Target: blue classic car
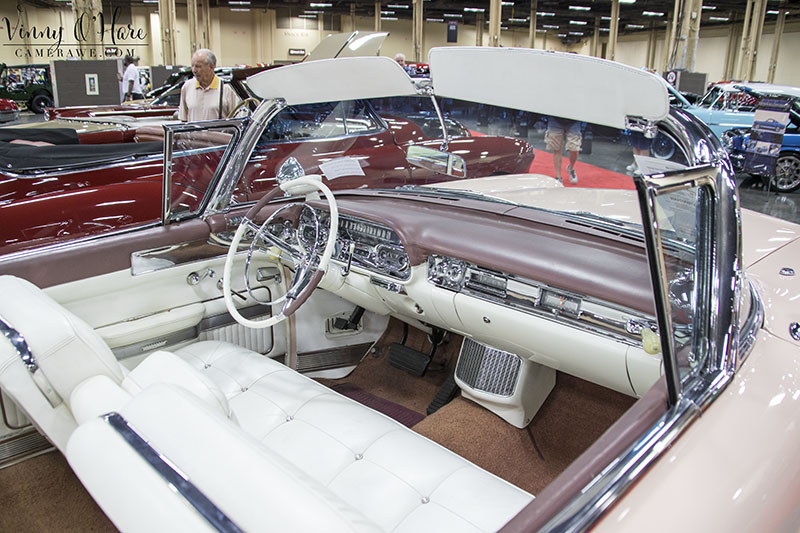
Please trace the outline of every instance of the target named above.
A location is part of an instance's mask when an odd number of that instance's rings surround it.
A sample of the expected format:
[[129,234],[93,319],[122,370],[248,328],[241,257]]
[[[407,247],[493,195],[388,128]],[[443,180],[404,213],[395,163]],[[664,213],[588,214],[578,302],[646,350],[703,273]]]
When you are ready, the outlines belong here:
[[710,89],[697,104],[683,107],[689,112],[706,123],[720,139],[725,131],[735,128],[750,128],[753,124],[759,94],[782,95],[800,98],[800,88],[762,83],[748,83],[726,82],[713,85]]

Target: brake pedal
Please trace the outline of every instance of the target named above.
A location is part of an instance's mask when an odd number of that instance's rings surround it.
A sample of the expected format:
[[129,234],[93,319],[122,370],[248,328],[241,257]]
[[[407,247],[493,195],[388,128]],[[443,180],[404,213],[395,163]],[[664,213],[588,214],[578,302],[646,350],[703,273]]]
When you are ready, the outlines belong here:
[[431,355],[421,352],[397,343],[391,343],[388,348],[389,362],[392,366],[406,371],[418,377],[423,376],[431,361]]
[[459,389],[459,388],[454,378],[454,372],[451,372],[438,391],[435,397],[427,408],[427,415],[430,415],[435,412],[448,403],[455,397]]

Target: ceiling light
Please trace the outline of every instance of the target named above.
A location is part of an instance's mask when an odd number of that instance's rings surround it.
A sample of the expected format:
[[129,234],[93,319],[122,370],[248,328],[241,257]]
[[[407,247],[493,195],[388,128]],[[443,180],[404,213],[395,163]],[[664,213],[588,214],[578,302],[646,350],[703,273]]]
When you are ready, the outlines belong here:
[[769,10],[765,12],[767,13],[765,14],[774,15],[778,15],[780,12],[777,10]]
[[644,11],[643,11],[642,15],[645,16],[661,17],[664,16],[664,12]]
[[622,4],[633,4],[637,1],[635,0],[619,0],[619,3]]
[[602,15],[601,20],[611,20],[611,17],[609,16],[603,16]]
[[305,10],[304,14],[313,14],[311,15],[318,14],[324,14],[324,11],[320,10]]
[[555,13],[553,12],[536,12],[537,16],[555,16]]
[[383,17],[382,15],[381,20],[393,21],[397,21],[399,19],[396,17]]
[[574,20],[570,20],[569,23],[575,25],[587,25],[587,23],[586,21]]
[[228,1],[229,5],[249,5],[252,3],[248,0],[232,0]]
[[627,23],[626,28],[633,29],[642,29],[646,26],[635,24],[628,24]]
[[606,32],[610,32],[610,29],[608,28],[599,28],[599,31]]
[[707,19],[710,21],[718,21],[722,22],[729,21],[729,17],[711,16]]
[[507,20],[510,22],[526,22],[529,20],[526,18],[516,18],[512,17]]
[[230,8],[230,11],[235,12],[249,12],[250,10],[250,8]]
[[310,7],[315,8],[321,8],[328,7],[332,7],[333,4],[331,3],[312,3],[314,2],[310,3]]
[[380,14],[383,15],[393,15],[397,13],[394,11],[380,11]]
[[565,33],[560,33],[562,34],[557,34],[558,37],[565,37],[568,35]]
[[715,10],[718,8],[715,6],[707,5],[703,5],[702,8],[704,10]]
[[393,9],[409,9],[409,7],[408,5],[400,4],[388,4],[387,7]]
[[315,19],[318,17],[315,15],[306,14],[302,14],[298,16],[300,18]]
[[501,4],[503,6],[513,6],[516,4],[512,1],[502,1]]
[[443,14],[443,17],[448,18],[461,18],[464,16],[461,14],[456,14],[447,13]]
[[542,25],[543,28],[550,29],[557,29],[561,26],[557,25]]
[[470,7],[465,7],[464,10],[466,12],[473,12],[484,13],[486,9],[482,8]]
[[507,30],[510,29],[506,26],[501,26],[501,30]]
[[444,22],[444,19],[440,18],[427,18],[426,21],[431,22]]
[[590,7],[573,5],[570,5],[569,8],[570,10],[583,11],[590,11],[591,9]]
[[583,34],[583,32],[569,32],[569,35],[578,35],[582,36]]

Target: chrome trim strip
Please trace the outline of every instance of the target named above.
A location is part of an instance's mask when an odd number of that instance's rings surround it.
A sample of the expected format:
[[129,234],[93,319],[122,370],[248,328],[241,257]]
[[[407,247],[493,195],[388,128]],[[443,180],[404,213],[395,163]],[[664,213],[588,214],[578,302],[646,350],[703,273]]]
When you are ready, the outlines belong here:
[[38,365],[35,358],[30,349],[25,339],[18,330],[14,328],[0,315],[0,332],[7,338],[29,372],[33,375],[38,369]]
[[202,240],[138,251],[131,253],[131,275],[135,276],[158,271],[180,265],[209,260],[225,256],[226,250],[221,245]]
[[148,442],[139,435],[122,416],[115,412],[103,416],[103,420],[111,426],[131,447],[148,464],[205,519],[218,531],[223,532],[240,533],[244,532],[206,496],[181,472],[167,459],[151,447]]

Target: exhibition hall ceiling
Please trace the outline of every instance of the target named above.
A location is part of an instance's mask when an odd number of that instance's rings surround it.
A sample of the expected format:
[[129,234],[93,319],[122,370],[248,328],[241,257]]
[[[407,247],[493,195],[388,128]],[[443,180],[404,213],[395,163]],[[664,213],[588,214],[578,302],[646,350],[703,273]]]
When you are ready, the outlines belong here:
[[[611,6],[611,0],[539,0],[537,6],[537,31],[559,36],[566,41],[577,41],[594,33],[595,25],[601,33],[609,30]],[[211,7],[226,8],[235,11],[263,9],[276,9],[284,11],[283,15],[312,18],[334,15],[347,16],[351,15],[351,6],[355,6],[355,15],[362,17],[375,17],[376,2],[372,0],[322,0],[318,1],[282,0],[210,0]],[[619,34],[647,31],[667,27],[676,0],[620,0]],[[473,25],[481,15],[488,30],[489,0],[456,1],[452,0],[424,0],[423,18],[428,21],[445,23],[449,21]],[[701,18],[701,27],[730,24],[744,20],[747,0],[704,0]],[[527,29],[530,22],[531,0],[502,0],[502,29],[516,28]],[[381,1],[381,18],[388,21],[412,19],[412,0]],[[775,21],[780,11],[788,12],[787,21],[800,19],[800,12],[794,0],[768,0],[766,22]],[[104,6],[147,6],[157,10],[158,0],[103,0]],[[63,0],[26,0],[32,4],[64,5]],[[186,5],[186,0],[176,0],[177,5]],[[678,0],[679,5],[685,4],[685,0]]]

